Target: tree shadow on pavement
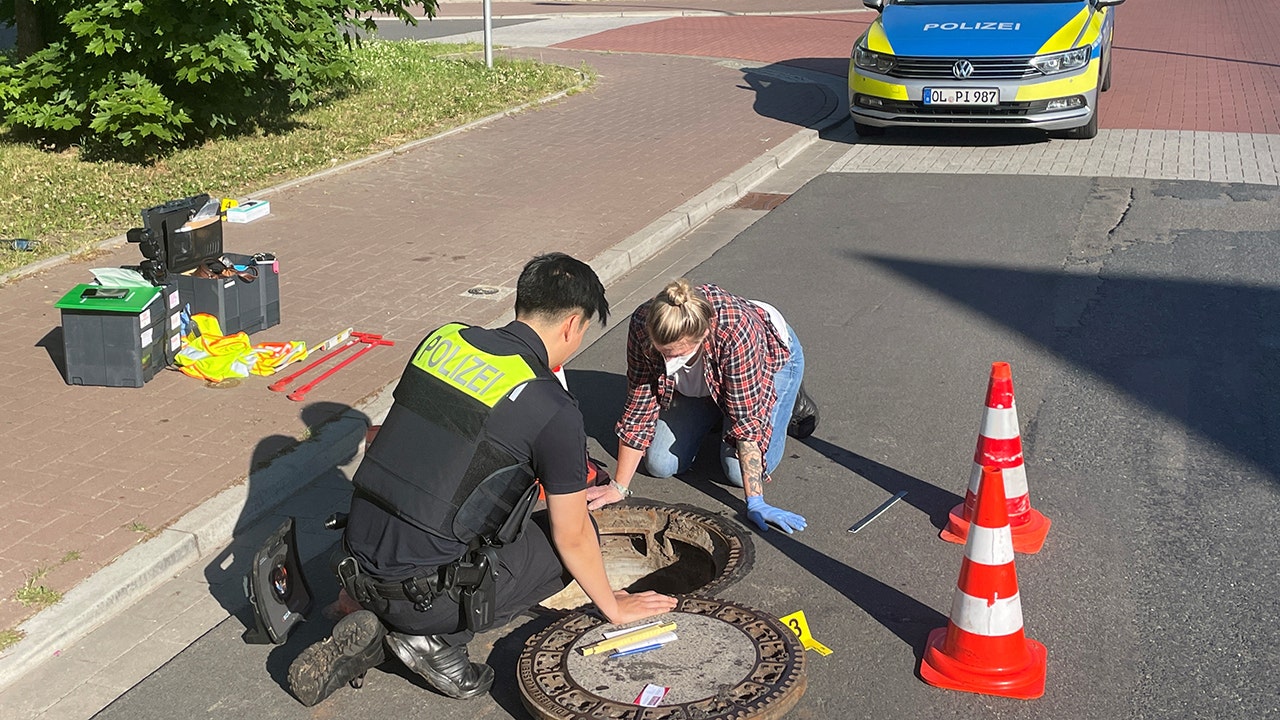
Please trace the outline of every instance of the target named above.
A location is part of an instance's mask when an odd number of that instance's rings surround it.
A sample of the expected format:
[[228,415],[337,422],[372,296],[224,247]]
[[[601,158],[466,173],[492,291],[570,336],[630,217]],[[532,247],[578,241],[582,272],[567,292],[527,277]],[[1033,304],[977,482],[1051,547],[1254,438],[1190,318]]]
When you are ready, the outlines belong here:
[[[1216,274],[1232,281],[1137,276],[1130,273],[1140,262],[1128,257],[1166,252],[1151,245],[1138,245],[1109,261],[1113,266],[1094,276],[977,264],[947,263],[851,252],[847,255],[888,271],[950,299],[1015,332],[1146,406],[1148,416],[1169,418],[1203,438],[1262,469],[1273,483],[1280,477],[1280,453],[1275,452],[1275,411],[1280,399],[1280,290],[1269,284],[1266,259],[1274,246],[1274,233],[1184,231],[1177,241],[1199,249]],[[1115,438],[1116,443],[1151,443],[1151,437]],[[1258,264],[1255,270],[1230,265],[1229,257]],[[1225,245],[1237,250],[1229,256],[1220,249]]]
[[845,82],[842,75],[815,72],[807,67],[820,59],[805,58],[757,67],[741,68],[745,84],[739,87],[755,92],[753,108],[759,115],[801,127],[822,130],[839,123],[847,116],[847,94],[839,89]]

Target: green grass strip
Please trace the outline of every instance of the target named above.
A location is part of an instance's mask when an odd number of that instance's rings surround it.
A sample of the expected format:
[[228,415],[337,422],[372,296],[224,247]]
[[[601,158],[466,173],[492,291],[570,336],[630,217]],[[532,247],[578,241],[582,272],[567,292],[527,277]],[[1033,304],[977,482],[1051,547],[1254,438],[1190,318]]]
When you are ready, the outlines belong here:
[[[529,61],[495,58],[492,69],[474,56],[480,45],[377,41],[359,48],[355,89],[332,93],[316,106],[292,117],[282,127],[210,142],[173,153],[150,165],[84,161],[76,148],[57,153],[19,142],[0,125],[0,257],[0,274],[49,256],[83,251],[140,224],[139,211],[171,199],[207,192],[217,197],[237,197],[448,130],[477,119],[578,85],[582,79],[579,70]],[[34,251],[20,252],[8,248],[13,237],[40,241]]]

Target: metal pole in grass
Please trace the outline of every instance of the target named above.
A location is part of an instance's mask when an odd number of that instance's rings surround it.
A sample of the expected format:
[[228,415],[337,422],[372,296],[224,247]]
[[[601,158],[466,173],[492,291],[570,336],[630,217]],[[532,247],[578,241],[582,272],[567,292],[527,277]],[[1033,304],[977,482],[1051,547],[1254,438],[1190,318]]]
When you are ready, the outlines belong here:
[[483,0],[483,38],[485,62],[487,68],[492,68],[493,64],[492,21],[491,0]]

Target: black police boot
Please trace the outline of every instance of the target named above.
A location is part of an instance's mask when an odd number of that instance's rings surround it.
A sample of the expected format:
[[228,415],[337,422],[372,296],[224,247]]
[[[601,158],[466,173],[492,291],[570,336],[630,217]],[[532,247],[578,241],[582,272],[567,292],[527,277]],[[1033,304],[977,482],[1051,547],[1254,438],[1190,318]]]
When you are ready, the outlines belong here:
[[351,683],[355,686],[369,669],[383,662],[385,655],[382,643],[387,633],[375,614],[367,610],[360,610],[344,617],[335,626],[330,637],[305,649],[291,665],[288,674],[290,688],[303,705],[310,707],[322,701],[344,685]]
[[451,647],[438,636],[424,636],[408,635],[394,632],[387,635],[386,644],[406,666],[423,677],[435,689],[451,698],[466,699],[486,693],[492,685],[494,678],[494,671],[488,665],[470,662],[466,645]]
[[809,437],[816,429],[820,418],[818,406],[807,393],[802,381],[787,429],[787,433],[791,438],[802,439]]

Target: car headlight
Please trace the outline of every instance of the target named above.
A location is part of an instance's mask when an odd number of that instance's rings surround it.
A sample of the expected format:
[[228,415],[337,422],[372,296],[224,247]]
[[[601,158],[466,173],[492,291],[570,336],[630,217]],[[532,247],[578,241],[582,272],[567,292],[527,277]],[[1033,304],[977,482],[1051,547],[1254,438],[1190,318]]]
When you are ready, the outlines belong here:
[[855,46],[853,55],[855,66],[859,68],[883,74],[892,70],[895,65],[895,59],[892,55],[873,52],[861,46]]
[[1077,69],[1084,66],[1089,62],[1091,55],[1091,48],[1086,46],[1066,52],[1039,56],[1032,59],[1031,64],[1044,74],[1049,75]]

